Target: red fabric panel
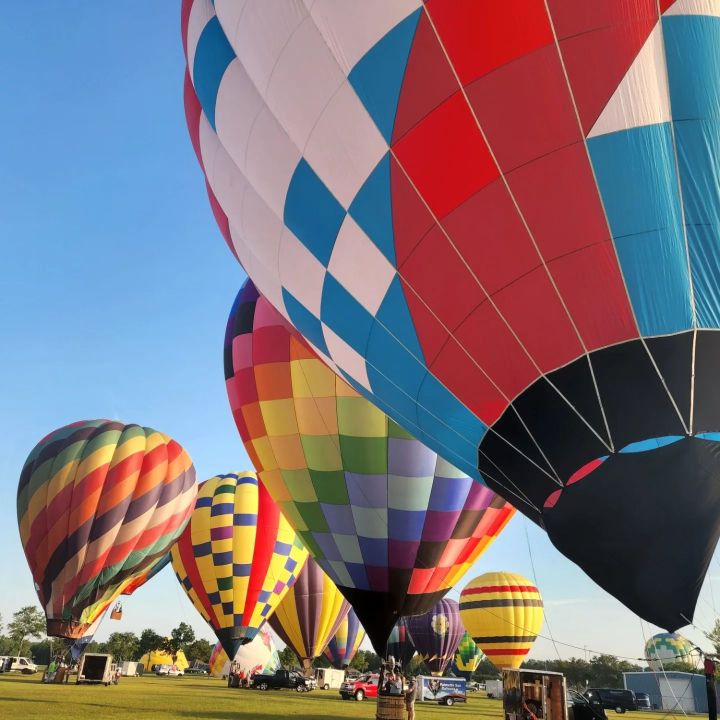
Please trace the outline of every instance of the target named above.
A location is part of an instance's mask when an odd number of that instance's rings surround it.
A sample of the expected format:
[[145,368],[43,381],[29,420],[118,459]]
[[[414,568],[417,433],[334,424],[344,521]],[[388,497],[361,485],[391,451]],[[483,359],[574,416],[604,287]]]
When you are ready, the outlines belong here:
[[612,241],[608,240],[559,258],[549,264],[549,268],[588,349],[592,350],[639,336],[627,297]]
[[553,34],[547,15],[544,0],[451,0],[428,0],[425,5],[458,75],[464,85],[540,47],[553,43]]
[[181,23],[181,36],[185,58],[187,59],[187,34],[190,12],[193,4],[193,0],[182,0],[180,15]]
[[609,230],[584,143],[579,143],[551,153],[521,167],[506,176],[511,189],[533,234],[534,239],[546,261],[589,245],[609,239]]
[[401,279],[404,294],[422,349],[427,365],[430,366],[443,346],[450,338],[449,334],[403,279]]
[[[487,301],[478,307],[455,332],[455,337],[459,343],[481,367],[507,397],[512,399],[538,377],[538,372],[495,308]],[[462,393],[458,397],[466,397]]]
[[594,0],[590,2],[579,2],[575,0],[548,0],[548,6],[559,42],[570,83],[585,134],[589,132],[658,20],[657,0]]
[[509,286],[498,292],[493,298],[499,310],[543,372],[548,372],[570,362],[583,353],[583,348],[544,267],[540,267],[524,276]]
[[444,325],[453,330],[469,315],[471,311],[488,298],[473,276],[454,250],[440,227],[435,226],[425,237],[407,261],[398,268],[403,278],[428,305]]
[[186,69],[184,79],[184,107],[186,122],[192,145],[201,168],[204,169],[200,147],[199,134],[199,126],[202,109],[200,102],[195,93],[188,71]]
[[504,173],[559,148],[583,140],[559,57],[555,46],[551,45],[535,51],[516,60],[477,80],[467,87],[468,98],[475,112],[483,131],[500,167]]
[[676,0],[660,0],[660,8],[662,13],[663,13],[668,9],[674,4],[675,4]]
[[394,145],[395,155],[430,208],[437,217],[441,218],[498,176],[498,171],[462,93],[458,91],[429,115]]
[[435,33],[426,14],[424,12],[419,19],[404,75],[401,93],[397,109],[393,131],[393,142],[395,142],[458,89],[458,83]]
[[248,583],[245,606],[243,612],[243,619],[245,623],[249,623],[271,563],[277,539],[280,521],[280,513],[279,508],[271,498],[262,482],[258,481],[258,504],[256,533],[251,572]]
[[498,179],[478,192],[445,218],[443,225],[454,243],[476,274],[483,286],[490,295],[541,264],[541,260],[522,222],[504,182]]
[[393,225],[397,266],[401,266],[421,239],[435,224],[435,220],[409,181],[403,170],[399,167],[395,158],[391,156],[391,182]]
[[431,366],[432,373],[457,397],[462,397],[467,407],[473,412],[485,423],[490,425],[496,421],[507,406],[507,402],[486,377],[455,342],[451,341],[442,350]]

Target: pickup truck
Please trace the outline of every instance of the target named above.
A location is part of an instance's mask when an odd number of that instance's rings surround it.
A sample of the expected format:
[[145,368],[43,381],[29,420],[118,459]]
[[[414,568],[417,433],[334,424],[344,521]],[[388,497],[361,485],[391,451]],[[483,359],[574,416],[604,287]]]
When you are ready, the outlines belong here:
[[357,701],[361,701],[366,697],[377,697],[379,680],[379,674],[372,673],[361,676],[355,679],[348,679],[342,683],[339,692],[343,699],[346,700],[353,698]]
[[280,668],[273,674],[257,674],[253,676],[252,683],[252,687],[262,690],[276,689],[285,688],[294,689],[298,692],[306,692],[315,689],[316,685],[315,679],[311,677],[305,677],[301,673],[294,671],[290,671]]

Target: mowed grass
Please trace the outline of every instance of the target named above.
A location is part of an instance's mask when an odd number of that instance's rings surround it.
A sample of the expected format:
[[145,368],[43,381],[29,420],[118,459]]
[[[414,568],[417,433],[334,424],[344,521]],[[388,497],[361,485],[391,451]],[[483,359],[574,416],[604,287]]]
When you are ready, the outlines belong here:
[[[98,720],[122,718],[129,720],[179,720],[187,718],[206,720],[297,718],[316,720],[331,718],[358,718],[375,719],[375,701],[371,699],[360,702],[342,700],[336,690],[325,691],[319,690],[302,694],[287,690],[267,691],[229,689],[223,680],[193,677],[173,678],[150,676],[138,678],[122,678],[119,685],[110,687],[82,685],[46,685],[39,682],[39,676],[0,675],[0,719],[17,720]],[[455,719],[502,720],[502,707],[499,701],[471,694],[467,704],[458,704],[451,708],[425,703],[416,703],[416,720],[451,720]],[[660,720],[668,714],[642,712],[626,714],[627,720]],[[610,711],[607,720],[615,720],[616,714]]]

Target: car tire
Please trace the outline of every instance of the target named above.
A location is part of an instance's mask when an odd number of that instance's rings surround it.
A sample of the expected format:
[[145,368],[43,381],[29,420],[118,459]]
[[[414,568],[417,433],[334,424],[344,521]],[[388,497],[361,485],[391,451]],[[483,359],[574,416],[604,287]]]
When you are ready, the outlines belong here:
[[355,699],[355,700],[359,702],[363,700],[365,696],[365,694],[363,690],[357,690],[354,695]]
[[269,689],[267,683],[263,682],[258,685],[258,688],[263,691],[265,691]]
[[624,707],[619,706],[615,708],[616,713],[620,714],[624,714],[626,711]]
[[447,698],[445,701],[445,705],[449,707],[453,705],[454,703],[454,699],[452,698]]
[[330,688],[329,684],[326,683],[323,687],[324,690],[329,690]]

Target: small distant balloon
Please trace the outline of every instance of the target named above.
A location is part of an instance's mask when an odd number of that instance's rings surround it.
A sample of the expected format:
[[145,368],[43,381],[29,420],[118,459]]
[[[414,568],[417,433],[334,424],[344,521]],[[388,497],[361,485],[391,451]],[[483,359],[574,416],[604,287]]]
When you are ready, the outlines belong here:
[[453,660],[459,643],[465,629],[460,618],[459,607],[456,601],[449,599],[442,599],[423,615],[408,617],[408,628],[416,649],[433,675],[442,675],[449,663]]

